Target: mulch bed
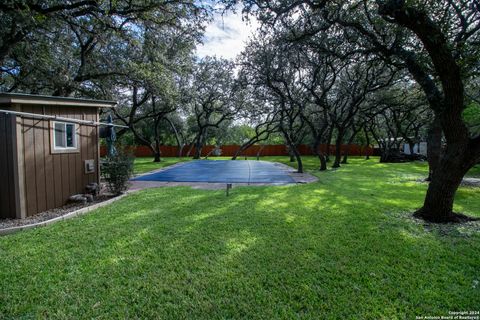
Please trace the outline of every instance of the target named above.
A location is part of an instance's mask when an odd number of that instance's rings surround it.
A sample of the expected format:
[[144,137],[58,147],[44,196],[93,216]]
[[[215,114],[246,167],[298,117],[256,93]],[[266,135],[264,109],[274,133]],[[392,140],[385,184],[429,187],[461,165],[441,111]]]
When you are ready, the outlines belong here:
[[4,229],[14,227],[23,226],[45,221],[62,216],[69,213],[77,210],[83,208],[102,202],[106,201],[115,197],[111,195],[100,195],[92,202],[84,204],[78,203],[73,203],[65,205],[61,207],[45,211],[37,214],[33,216],[28,217],[24,219],[0,219],[0,229]]

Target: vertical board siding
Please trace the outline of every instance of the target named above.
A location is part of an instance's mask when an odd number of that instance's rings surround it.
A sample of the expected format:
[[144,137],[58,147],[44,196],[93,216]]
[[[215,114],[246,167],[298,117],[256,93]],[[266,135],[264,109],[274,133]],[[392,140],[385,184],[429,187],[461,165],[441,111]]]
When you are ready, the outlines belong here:
[[47,206],[46,196],[47,192],[46,187],[45,158],[45,152],[47,151],[45,147],[44,136],[44,131],[47,130],[46,125],[49,125],[46,121],[34,119],[34,138],[35,142],[34,149],[35,166],[36,182],[37,210],[41,212],[46,210]]
[[[34,124],[35,120],[27,118],[23,118],[22,124],[23,130],[22,130],[24,146],[25,161],[24,165],[25,175],[25,190],[26,204],[27,216],[31,215],[38,212],[37,209],[37,192],[36,190],[38,187],[36,179],[35,155],[34,150],[35,143]],[[32,106],[23,106],[21,111],[30,113],[34,111]]]
[[[61,156],[57,155],[58,154],[52,155],[49,151],[50,157],[53,162],[54,166],[53,173],[54,187],[55,207],[62,206],[64,202],[64,197],[63,193],[64,187],[62,183],[62,161]],[[50,115],[58,114],[58,107],[52,107],[48,108]],[[50,137],[51,132],[48,132],[49,140],[53,138]]]
[[[86,159],[87,161],[88,145],[89,141],[88,136],[88,127],[86,126],[80,126],[79,130],[80,132],[79,141],[82,152],[80,154],[82,166]],[[83,175],[82,185],[83,184],[85,185],[88,184],[89,179],[88,175]],[[86,116],[83,116],[83,120],[88,120]],[[82,172],[84,172],[83,169]]]
[[[84,170],[83,163],[81,157],[81,153],[76,153],[75,156],[75,167],[76,173],[75,171],[76,180],[75,189],[78,190],[83,190],[86,184],[85,182],[84,184]],[[81,148],[80,137],[81,126],[79,124],[76,128],[76,142],[79,148]],[[74,114],[75,119],[82,120],[83,118],[82,114],[78,113]]]
[[[98,143],[96,144],[92,144],[93,151],[93,155],[91,159],[95,159],[95,163],[97,164],[99,160],[99,145]],[[99,137],[98,127],[92,127],[91,130],[92,130],[91,134],[92,138],[90,139],[94,139],[94,137]],[[98,114],[91,114],[91,120],[94,121],[98,122],[99,121]],[[98,181],[97,176],[97,170],[95,170],[95,173],[91,175],[92,182]]]
[[[86,185],[90,182],[97,182],[96,173],[85,174],[84,167],[84,160],[89,159],[97,160],[95,151],[98,147],[98,140],[95,127],[82,125],[77,126],[77,141],[80,152],[70,153],[61,153],[51,154],[51,132],[49,120],[45,120],[22,118],[22,128],[24,147],[22,151],[25,155],[24,167],[25,173],[26,216],[30,216],[42,211],[51,209],[64,205],[72,194],[83,193]],[[63,106],[22,106],[22,111],[50,115],[57,115],[63,117],[75,119],[96,120],[98,109],[89,107],[84,108]]]
[[[45,156],[45,168],[46,200],[47,208],[53,208],[57,206],[57,202],[55,196],[57,189],[55,178],[55,164],[54,157],[49,156]],[[44,146],[44,150],[46,155],[50,154],[50,127],[48,121],[44,121],[43,132]],[[45,108],[45,115],[52,115],[52,111],[51,108]],[[61,199],[59,198],[58,204],[61,205]],[[59,186],[59,190],[62,188]]]

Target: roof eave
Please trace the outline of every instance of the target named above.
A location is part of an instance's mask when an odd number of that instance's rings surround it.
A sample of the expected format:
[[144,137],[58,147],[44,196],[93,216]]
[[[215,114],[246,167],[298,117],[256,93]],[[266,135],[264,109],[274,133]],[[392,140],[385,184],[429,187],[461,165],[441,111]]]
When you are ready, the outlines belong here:
[[0,95],[0,103],[7,104],[19,104],[42,105],[65,106],[92,107],[101,108],[111,108],[116,106],[117,102],[113,101],[99,100],[92,100],[72,98],[58,97],[39,96],[31,95],[11,95],[13,96]]

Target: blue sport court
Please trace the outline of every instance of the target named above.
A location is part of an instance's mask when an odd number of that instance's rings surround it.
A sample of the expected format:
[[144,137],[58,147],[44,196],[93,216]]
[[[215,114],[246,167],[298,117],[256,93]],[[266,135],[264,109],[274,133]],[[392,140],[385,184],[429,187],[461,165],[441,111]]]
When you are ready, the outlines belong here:
[[170,168],[154,173],[144,175],[137,177],[131,180],[138,181],[152,181],[175,182],[195,182],[218,183],[255,183],[278,184],[284,184],[295,183],[295,180],[284,170],[280,164],[263,161],[241,160],[231,161],[233,160],[196,160],[194,161],[186,162]]

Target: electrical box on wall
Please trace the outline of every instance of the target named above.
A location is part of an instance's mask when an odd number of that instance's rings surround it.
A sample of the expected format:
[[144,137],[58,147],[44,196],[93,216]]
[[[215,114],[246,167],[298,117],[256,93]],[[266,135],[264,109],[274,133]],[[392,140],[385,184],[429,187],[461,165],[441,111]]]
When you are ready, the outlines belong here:
[[87,174],[94,173],[95,171],[95,160],[85,160],[85,173]]

